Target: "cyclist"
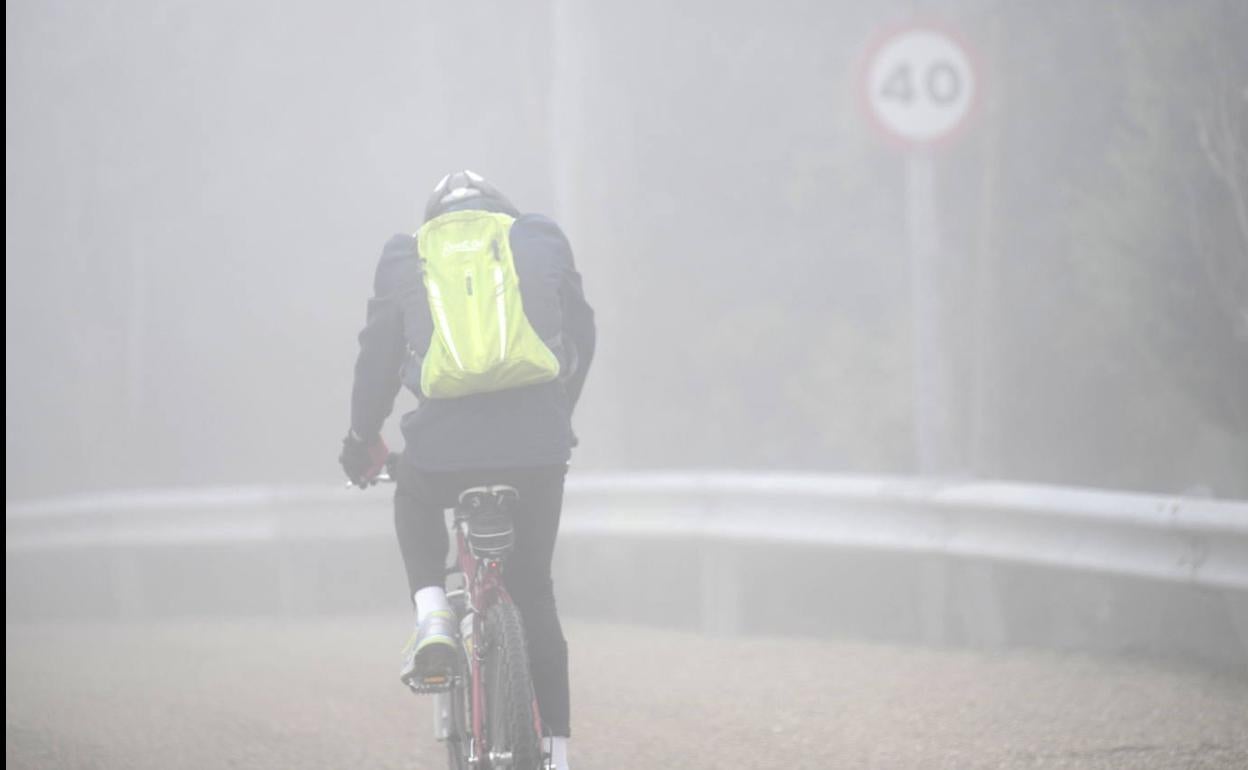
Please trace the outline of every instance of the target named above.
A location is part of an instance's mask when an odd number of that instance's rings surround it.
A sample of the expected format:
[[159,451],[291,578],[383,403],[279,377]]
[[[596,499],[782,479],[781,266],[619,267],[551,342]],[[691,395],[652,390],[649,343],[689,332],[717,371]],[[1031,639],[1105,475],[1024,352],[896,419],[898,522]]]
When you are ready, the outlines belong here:
[[[339,460],[352,483],[364,488],[379,472],[387,452],[379,434],[401,386],[406,385],[419,397],[418,407],[401,419],[405,447],[396,471],[395,527],[415,609],[415,631],[403,651],[400,677],[405,681],[445,668],[453,658],[456,628],[443,588],[449,542],[443,511],[456,503],[459,493],[473,486],[503,484],[517,488],[521,501],[515,515],[515,547],[505,566],[504,581],[524,620],[536,697],[556,768],[565,770],[569,719],[567,648],[557,613],[550,568],[561,510],[565,473],[575,439],[570,423],[595,347],[594,313],[585,299],[569,243],[556,222],[542,215],[521,214],[497,188],[468,170],[447,175],[435,187],[424,211],[424,223],[417,234],[393,236],[382,250],[355,366],[350,426]],[[432,312],[424,274],[432,269],[419,252],[429,242],[441,249],[472,249],[489,238],[464,236],[478,219],[488,228],[502,222],[503,250],[495,241],[492,259],[501,260],[509,249],[523,305],[520,312],[558,364],[555,378],[529,384],[501,383],[500,389],[460,394],[451,390],[430,398],[430,371],[447,352],[447,340],[464,339],[436,293]],[[455,243],[434,239],[445,223],[459,224]],[[473,293],[472,279],[459,276],[454,287]],[[456,361],[463,352],[449,342]]]

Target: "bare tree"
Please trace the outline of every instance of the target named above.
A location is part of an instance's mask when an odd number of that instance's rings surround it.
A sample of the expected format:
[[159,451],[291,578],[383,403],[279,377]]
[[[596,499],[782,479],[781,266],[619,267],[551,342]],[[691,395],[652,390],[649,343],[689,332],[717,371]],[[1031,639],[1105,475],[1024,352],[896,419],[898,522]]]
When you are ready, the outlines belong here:
[[1235,236],[1224,248],[1211,248],[1199,211],[1189,206],[1189,223],[1194,241],[1202,257],[1212,285],[1223,308],[1233,320],[1237,336],[1248,342],[1248,84],[1238,88],[1220,88],[1215,92],[1211,107],[1196,117],[1196,137],[1210,170],[1226,192],[1233,219]]

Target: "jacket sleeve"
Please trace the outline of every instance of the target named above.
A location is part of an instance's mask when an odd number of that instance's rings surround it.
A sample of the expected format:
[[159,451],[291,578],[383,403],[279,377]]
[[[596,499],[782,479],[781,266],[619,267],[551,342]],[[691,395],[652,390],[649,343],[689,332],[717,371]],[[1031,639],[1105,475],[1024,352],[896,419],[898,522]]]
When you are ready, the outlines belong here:
[[577,366],[565,383],[569,398],[570,408],[574,409],[578,401],[594,355],[596,340],[596,330],[593,310],[585,298],[581,276],[576,270],[570,249],[568,249],[568,262],[560,292],[563,321],[563,334],[573,348],[577,361]]
[[351,402],[351,430],[368,442],[380,434],[382,426],[392,410],[401,382],[401,371],[406,355],[404,317],[401,300],[404,295],[406,278],[416,264],[414,239],[405,235],[396,235],[385,246],[375,274],[373,297],[368,301],[366,323],[358,336],[359,350],[355,365]]
[[565,235],[554,221],[545,216],[529,214],[517,220],[511,231],[511,245],[525,303],[525,314],[533,328],[543,340],[559,349],[561,364],[568,373],[563,379],[571,410],[578,401],[594,351],[595,336],[593,311],[585,300],[580,275],[576,270],[572,251]]

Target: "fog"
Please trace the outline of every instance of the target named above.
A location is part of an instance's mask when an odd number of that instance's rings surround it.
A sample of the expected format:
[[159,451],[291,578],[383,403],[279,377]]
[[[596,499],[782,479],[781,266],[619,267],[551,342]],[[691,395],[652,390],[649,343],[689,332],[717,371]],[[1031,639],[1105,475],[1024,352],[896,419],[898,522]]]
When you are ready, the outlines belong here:
[[[29,767],[438,766],[442,748],[408,739],[428,710],[395,684],[390,653],[410,627],[385,490],[347,493],[337,459],[348,421],[353,366],[380,250],[391,234],[417,230],[432,185],[451,170],[479,171],[523,210],[553,215],[569,236],[597,322],[597,354],[573,422],[578,437],[555,576],[568,630],[581,766],[775,767],[1133,767],[1229,767],[1248,760],[1243,663],[1248,653],[1248,182],[1248,4],[1234,0],[1029,0],[527,3],[9,0],[6,25],[6,762]],[[928,61],[886,58],[916,22],[962,53]],[[945,488],[965,495],[922,522],[920,501]],[[949,122],[916,140],[914,99]],[[667,479],[659,495],[615,495],[631,479]],[[800,520],[841,536],[819,542],[780,528]],[[398,416],[417,402],[404,392],[383,435],[399,448]],[[664,710],[654,712],[653,661],[664,662]],[[997,537],[1007,551],[956,551]],[[71,499],[119,490],[150,494]]]
[[[115,487],[331,480],[345,424],[354,347],[379,250],[390,233],[415,230],[427,191],[446,171],[466,166],[484,173],[524,209],[555,214],[569,233],[600,328],[600,353],[577,418],[579,468],[739,468],[911,474],[917,470],[912,296],[934,298],[944,447],[927,473],[1226,496],[1248,496],[1248,105],[1248,10],[1233,2],[880,3],[603,4],[136,2],[6,4],[6,498]],[[874,127],[860,99],[860,70],[873,38],[914,11],[939,11],[973,55],[978,97],[962,131],[930,152],[940,250],[920,292],[912,294],[905,191],[908,151]]]

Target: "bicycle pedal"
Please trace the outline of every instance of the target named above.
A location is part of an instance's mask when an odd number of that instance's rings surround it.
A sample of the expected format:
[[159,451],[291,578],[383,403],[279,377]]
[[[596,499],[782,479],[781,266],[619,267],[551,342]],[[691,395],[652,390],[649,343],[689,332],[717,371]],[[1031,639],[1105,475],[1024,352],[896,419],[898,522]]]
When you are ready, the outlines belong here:
[[406,683],[411,691],[417,694],[430,694],[449,691],[453,683],[453,677],[448,675],[440,674],[436,675],[429,675],[418,678],[409,679]]

